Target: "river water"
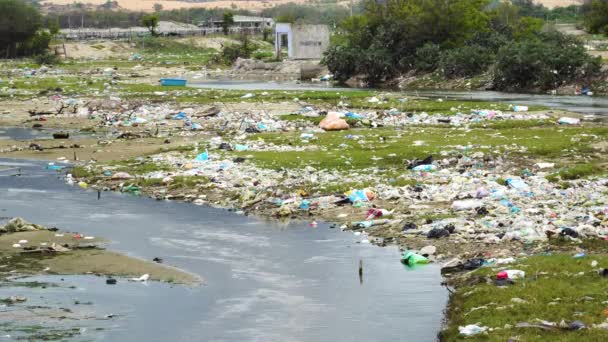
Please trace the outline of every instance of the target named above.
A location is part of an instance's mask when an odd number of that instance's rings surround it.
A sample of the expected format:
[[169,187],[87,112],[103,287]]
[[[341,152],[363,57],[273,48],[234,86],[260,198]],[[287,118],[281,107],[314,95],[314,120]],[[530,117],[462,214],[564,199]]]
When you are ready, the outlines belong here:
[[10,139],[15,140],[46,140],[53,139],[53,133],[60,132],[68,132],[71,139],[99,137],[100,135],[88,133],[83,133],[76,130],[69,130],[51,129],[47,128],[43,129],[34,129],[26,127],[0,127],[0,140],[6,140]]
[[[509,93],[490,91],[461,91],[439,90],[405,90],[401,91],[386,89],[369,89],[374,90],[402,93],[404,97],[411,96],[460,100],[503,102],[516,105],[538,105],[556,109],[566,110],[591,115],[597,115],[603,117],[608,117],[608,97],[596,96],[574,96]],[[366,90],[361,88],[348,88],[332,87],[330,83],[325,82],[317,83],[276,82],[272,81],[267,82],[259,81],[210,81],[194,83],[188,86],[199,88],[237,90],[294,90],[355,91]]]
[[[158,201],[114,193],[103,193],[99,201],[96,192],[67,186],[56,172],[43,169],[45,163],[0,159],[0,215],[4,217],[22,217],[29,221],[108,238],[114,242],[108,248],[149,260],[160,256],[166,263],[199,275],[205,279],[204,285],[196,287],[174,286],[153,282],[145,284],[121,281],[115,286],[105,285],[105,279],[92,276],[50,277],[36,277],[35,280],[60,282],[63,286],[43,289],[12,287],[0,289],[0,296],[21,295],[31,298],[28,303],[42,305],[55,302],[65,306],[75,301],[94,303],[89,309],[101,315],[112,313],[119,316],[106,321],[76,322],[82,333],[72,340],[130,341],[433,341],[440,328],[447,294],[440,285],[439,267],[433,264],[410,271],[400,263],[398,249],[359,243],[359,237],[321,224],[315,229],[304,223],[279,224],[218,209],[168,201]],[[360,284],[358,273],[359,259],[364,262],[364,279]],[[22,176],[14,176],[13,168],[21,168]]]

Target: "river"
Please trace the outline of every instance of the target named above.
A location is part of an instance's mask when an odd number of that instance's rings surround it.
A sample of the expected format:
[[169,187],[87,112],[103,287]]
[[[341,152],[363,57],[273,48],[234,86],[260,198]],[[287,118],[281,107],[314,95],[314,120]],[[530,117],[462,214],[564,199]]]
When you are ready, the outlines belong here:
[[491,91],[461,91],[439,90],[404,90],[349,88],[331,86],[328,82],[315,83],[297,82],[253,81],[228,81],[208,81],[189,84],[191,87],[211,89],[244,90],[283,90],[287,91],[298,90],[304,91],[311,90],[328,91],[332,90],[339,91],[355,91],[368,90],[397,92],[402,93],[404,97],[411,96],[460,100],[503,102],[516,105],[537,105],[544,106],[554,109],[558,109],[576,112],[589,115],[597,115],[606,118],[608,114],[608,97],[596,96],[574,96],[510,93]]
[[[87,321],[71,323],[81,330],[72,340],[123,341],[434,341],[441,325],[448,293],[440,286],[441,280],[437,264],[409,270],[400,264],[396,247],[379,247],[359,242],[360,238],[324,224],[312,229],[305,222],[284,224],[241,215],[224,210],[168,201],[158,201],[115,193],[103,193],[99,201],[96,192],[68,186],[55,171],[45,170],[42,162],[0,159],[0,215],[4,217],[22,217],[32,222],[109,238],[114,242],[108,248],[149,260],[159,256],[167,263],[199,275],[205,279],[203,286],[191,287],[149,282],[145,284],[121,281],[115,286],[105,285],[105,279],[93,276],[37,277],[32,279],[62,283],[61,287],[45,288],[0,287],[0,297],[23,295],[31,299],[27,303],[42,305],[54,302],[74,309],[74,300],[93,303],[90,308],[98,314],[115,314],[115,318],[104,321]],[[360,284],[358,273],[358,261],[363,260],[364,276]],[[14,176],[10,168],[21,168],[22,176]],[[12,323],[3,314],[2,323]],[[57,323],[41,321],[43,325]],[[1,332],[7,325],[0,325]]]

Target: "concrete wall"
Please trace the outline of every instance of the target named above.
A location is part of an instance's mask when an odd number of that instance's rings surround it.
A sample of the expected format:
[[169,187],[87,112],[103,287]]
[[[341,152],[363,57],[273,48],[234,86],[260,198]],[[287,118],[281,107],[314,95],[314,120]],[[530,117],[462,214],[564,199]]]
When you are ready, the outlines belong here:
[[280,56],[281,40],[281,36],[285,35],[287,36],[288,50],[288,55],[291,59],[293,55],[293,48],[292,31],[291,24],[287,23],[277,23],[275,26],[275,53],[278,58]]
[[291,26],[292,37],[291,42],[291,49],[292,54],[289,58],[298,59],[320,59],[329,46],[329,39],[330,35],[328,25],[296,25]]
[[329,27],[326,25],[309,25],[299,24],[277,23],[275,27],[275,48],[278,57],[280,49],[280,37],[287,34],[288,46],[288,55],[290,59],[318,59],[322,58],[323,54],[329,46]]

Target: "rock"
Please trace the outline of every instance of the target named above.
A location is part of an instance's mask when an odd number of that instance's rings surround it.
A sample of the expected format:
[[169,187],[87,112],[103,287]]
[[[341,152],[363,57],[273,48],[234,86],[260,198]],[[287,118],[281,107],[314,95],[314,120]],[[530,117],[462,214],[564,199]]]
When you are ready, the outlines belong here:
[[415,223],[411,222],[406,222],[408,223],[405,223],[402,229],[404,231],[415,229],[417,229],[417,225]]
[[29,223],[21,218],[13,218],[4,226],[0,228],[0,233],[10,233],[30,231],[43,230],[44,228],[38,225]]
[[586,328],[586,326],[583,322],[577,320],[570,322],[568,325],[568,329],[571,330],[578,330]]
[[518,304],[524,304],[528,303],[527,301],[520,298],[511,298],[511,302]]
[[450,233],[447,229],[441,228],[434,228],[428,232],[427,237],[427,238],[432,239],[436,239],[444,237],[448,237],[450,234]]
[[106,284],[109,285],[113,285],[117,284],[117,280],[114,278],[110,278],[106,279]]
[[426,246],[420,249],[419,253],[423,255],[423,256],[427,256],[434,255],[436,252],[436,247],[431,245],[427,246]]
[[0,300],[0,301],[10,305],[17,303],[22,303],[27,301],[27,298],[22,296],[10,296],[12,297],[5,298],[2,300]]

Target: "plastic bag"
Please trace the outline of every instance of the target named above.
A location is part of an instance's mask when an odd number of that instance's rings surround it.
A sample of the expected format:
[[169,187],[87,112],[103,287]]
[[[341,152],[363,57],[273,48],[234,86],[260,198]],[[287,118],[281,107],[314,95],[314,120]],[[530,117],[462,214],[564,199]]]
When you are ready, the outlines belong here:
[[429,262],[427,258],[421,255],[414,253],[410,251],[407,251],[402,255],[401,262],[408,265],[422,264],[426,264]]
[[319,127],[326,131],[330,131],[345,130],[349,129],[349,125],[344,119],[340,118],[339,114],[335,112],[331,112],[319,123]]

